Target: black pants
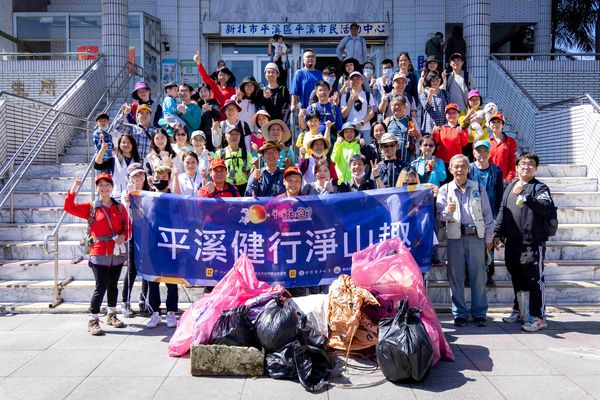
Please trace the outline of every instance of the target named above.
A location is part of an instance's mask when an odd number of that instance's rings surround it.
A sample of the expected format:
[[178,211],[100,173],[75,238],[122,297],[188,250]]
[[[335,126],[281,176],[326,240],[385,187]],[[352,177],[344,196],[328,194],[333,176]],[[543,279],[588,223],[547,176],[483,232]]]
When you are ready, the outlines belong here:
[[107,294],[107,303],[108,307],[116,307],[118,296],[118,284],[123,264],[116,266],[98,266],[90,262],[89,265],[92,269],[95,280],[95,288],[92,297],[90,307],[90,314],[98,314],[100,310],[105,294]]
[[[124,303],[131,303],[131,294],[134,283],[137,276],[137,272],[135,264],[134,249],[134,244],[133,240],[129,240],[129,251],[128,268],[123,280],[122,301]],[[148,284],[146,280],[142,279],[142,290],[139,297],[139,302],[145,302],[148,295]]]
[[529,312],[531,316],[541,318],[545,317],[545,289],[544,272],[545,244],[541,243],[531,244],[507,241],[505,248],[505,261],[508,272],[510,273],[515,295],[513,310],[519,310],[516,293],[522,291],[526,291],[530,293],[529,304]]
[[[148,302],[151,312],[160,312],[161,299],[160,296],[160,282],[148,282]],[[166,307],[168,312],[171,311],[176,312],[178,309],[178,285],[174,284],[166,283],[167,289]]]

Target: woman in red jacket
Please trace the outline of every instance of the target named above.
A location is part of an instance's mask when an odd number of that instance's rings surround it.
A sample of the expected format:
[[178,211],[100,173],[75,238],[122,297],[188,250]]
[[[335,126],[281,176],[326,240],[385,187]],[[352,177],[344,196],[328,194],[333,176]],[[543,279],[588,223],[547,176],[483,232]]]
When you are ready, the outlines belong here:
[[[196,54],[194,57],[194,61],[196,62],[198,70],[202,78],[202,81],[208,85],[212,90],[213,98],[218,102],[221,107],[223,107],[226,101],[236,94],[236,88],[230,85],[235,81],[235,77],[231,71],[226,67],[222,67],[219,69],[217,74],[218,82],[215,82],[208,74],[201,62],[200,55]],[[222,115],[220,120],[224,120],[224,115]]]
[[516,177],[516,160],[517,144],[515,140],[503,133],[503,128],[505,123],[503,114],[496,113],[490,117],[490,124],[493,135],[490,138],[491,145],[490,160],[501,169],[505,187]]
[[124,323],[118,319],[116,307],[118,295],[118,283],[122,267],[127,258],[124,242],[129,239],[130,235],[129,219],[126,208],[117,201],[111,197],[113,182],[111,175],[104,173],[97,175],[95,182],[98,199],[93,203],[75,203],[76,192],[81,184],[81,178],[75,177],[73,185],[66,197],[64,207],[65,211],[75,216],[88,220],[89,228],[89,235],[87,239],[89,246],[89,265],[92,269],[95,279],[95,287],[90,306],[90,319],[88,323],[88,331],[93,335],[102,335],[104,331],[100,328],[98,315],[105,293],[107,293],[108,312],[105,324],[118,328],[125,327]]
[[447,123],[442,126],[435,126],[432,131],[432,136],[437,147],[435,155],[443,161],[446,167],[447,178],[442,184],[451,181],[453,178],[449,171],[449,162],[452,157],[457,154],[462,154],[462,148],[468,144],[468,126],[463,128],[458,122],[459,112],[458,106],[454,103],[450,103],[445,107],[445,111]]

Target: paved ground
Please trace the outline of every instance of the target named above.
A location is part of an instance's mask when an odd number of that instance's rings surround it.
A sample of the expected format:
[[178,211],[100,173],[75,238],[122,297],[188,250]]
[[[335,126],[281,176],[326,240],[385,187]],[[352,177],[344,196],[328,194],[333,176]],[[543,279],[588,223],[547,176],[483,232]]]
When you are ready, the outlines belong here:
[[[168,358],[166,348],[171,331],[163,326],[153,330],[144,330],[142,318],[132,319],[126,329],[112,330],[104,337],[91,337],[86,331],[87,316],[83,315],[0,315],[0,399],[158,399],[262,399],[290,400],[311,398],[320,399],[479,399],[600,399],[600,313],[575,314],[557,314],[551,317],[549,329],[537,334],[521,333],[517,326],[493,322],[486,329],[470,326],[455,329],[448,316],[441,316],[443,325],[456,357],[456,363],[441,362],[423,383],[411,385],[396,385],[389,383],[365,389],[333,389],[317,395],[308,394],[297,382],[277,381],[269,378],[249,379],[192,377],[189,373],[189,358]],[[374,381],[379,377],[375,374],[350,377],[353,382]]]

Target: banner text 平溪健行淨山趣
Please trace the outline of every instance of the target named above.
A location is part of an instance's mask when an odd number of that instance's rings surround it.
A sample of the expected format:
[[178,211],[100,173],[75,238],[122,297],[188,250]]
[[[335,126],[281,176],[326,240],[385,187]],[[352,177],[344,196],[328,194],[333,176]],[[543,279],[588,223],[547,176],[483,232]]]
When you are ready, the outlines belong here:
[[242,252],[248,255],[254,265],[258,279],[271,283],[281,283],[288,287],[327,284],[343,273],[350,274],[353,253],[388,238],[401,238],[421,268],[429,266],[433,239],[433,196],[429,188],[419,187],[415,190],[398,188],[333,195],[265,198],[235,198],[211,199],[145,192],[131,196],[136,268],[143,277],[150,280],[180,278],[194,285],[213,285],[225,275]]

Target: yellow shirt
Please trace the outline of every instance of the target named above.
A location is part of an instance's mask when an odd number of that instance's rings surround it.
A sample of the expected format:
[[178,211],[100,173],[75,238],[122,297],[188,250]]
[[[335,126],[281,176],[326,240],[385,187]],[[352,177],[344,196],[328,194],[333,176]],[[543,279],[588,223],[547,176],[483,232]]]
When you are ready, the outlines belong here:
[[[485,120],[482,124],[483,131],[483,135],[478,139],[480,140],[489,140],[489,135],[487,127],[485,125]],[[465,119],[467,112],[467,110],[462,110],[459,115],[458,124],[461,125]],[[473,143],[476,132],[474,129],[469,129],[469,143]]]

